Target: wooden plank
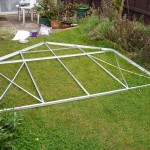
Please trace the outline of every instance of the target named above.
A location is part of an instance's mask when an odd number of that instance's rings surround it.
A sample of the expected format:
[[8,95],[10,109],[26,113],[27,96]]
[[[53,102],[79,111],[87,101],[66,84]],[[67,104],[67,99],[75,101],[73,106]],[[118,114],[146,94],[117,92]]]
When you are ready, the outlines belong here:
[[140,9],[135,7],[129,6],[129,7],[126,5],[123,7],[127,9],[130,8],[128,9],[142,14],[150,16],[150,12],[145,10]]
[[147,0],[136,0],[135,7],[136,8],[138,8],[142,10],[145,10],[146,6]]
[[146,10],[149,11],[150,11],[150,0],[148,0],[147,6]]
[[135,4],[136,0],[125,0],[125,5],[128,5],[129,3],[129,6],[135,6]]

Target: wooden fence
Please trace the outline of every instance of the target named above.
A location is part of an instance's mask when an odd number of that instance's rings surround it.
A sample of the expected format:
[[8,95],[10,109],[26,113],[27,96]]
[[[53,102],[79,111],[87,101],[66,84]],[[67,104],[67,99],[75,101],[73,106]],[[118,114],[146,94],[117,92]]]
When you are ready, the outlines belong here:
[[139,19],[142,18],[143,18],[144,22],[148,24],[150,24],[150,0],[125,0],[125,4],[124,9],[125,7],[125,11],[128,15],[129,13],[131,17],[131,19],[135,18],[135,17]]
[[71,2],[83,3],[88,4],[91,6],[94,6],[96,8],[100,7],[101,4],[101,0],[62,0],[60,1],[64,1],[65,4],[67,4]]

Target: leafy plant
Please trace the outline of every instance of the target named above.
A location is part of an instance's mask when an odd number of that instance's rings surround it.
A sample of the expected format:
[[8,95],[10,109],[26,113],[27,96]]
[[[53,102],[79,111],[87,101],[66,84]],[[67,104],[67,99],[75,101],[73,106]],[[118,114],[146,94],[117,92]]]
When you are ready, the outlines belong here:
[[69,4],[65,5],[64,12],[63,12],[66,17],[72,17],[76,14],[76,10],[78,6],[79,5],[75,2],[71,3],[71,1]]
[[59,15],[63,10],[64,7],[63,2],[59,1],[57,3],[53,0],[39,0],[37,4],[36,6],[35,4],[35,9],[39,14],[41,17],[45,17],[51,19],[49,20],[54,20],[58,19]]
[[110,30],[111,32],[112,22],[107,18],[101,18],[99,22],[95,28],[88,33],[89,37],[93,40],[96,39],[94,40],[100,39],[102,39],[100,40],[104,39],[109,36]]
[[115,10],[117,10],[118,13],[122,14],[124,2],[124,0],[112,0],[112,4]]
[[82,8],[89,8],[89,5],[88,4],[80,3],[78,4],[77,5],[77,9]]
[[65,6],[63,13],[63,14],[65,18],[64,20],[67,21],[74,21],[76,19],[78,18],[75,18],[77,11],[76,13],[77,9],[82,8],[89,8],[89,5],[83,3],[71,2],[66,5]]
[[0,149],[2,150],[9,149],[7,148],[11,149],[11,147],[10,143],[15,136],[15,132],[17,129],[17,128],[21,121],[21,117],[20,117],[19,113],[13,112],[14,113],[10,112],[12,113],[1,113],[0,116]]
[[94,14],[93,14],[89,16],[87,16],[87,17],[82,19],[80,25],[81,29],[80,27],[81,32],[91,32],[93,29],[93,27],[98,26],[99,22],[100,19],[98,15]]
[[[124,14],[123,16],[118,13],[118,10],[115,10],[113,5],[111,3],[109,4],[105,4],[104,10],[102,14],[100,15],[99,20],[94,20],[93,15],[90,16],[86,18],[85,19],[83,25],[81,22],[81,27],[83,32],[87,32],[88,37],[92,40],[104,40],[106,39],[118,45],[123,49],[129,52],[130,56],[130,58],[136,60],[136,59],[141,60],[144,62],[149,63],[150,61],[150,50],[149,52],[150,46],[150,26],[149,26],[137,21],[138,20],[130,21]],[[147,67],[150,68],[150,65]]]

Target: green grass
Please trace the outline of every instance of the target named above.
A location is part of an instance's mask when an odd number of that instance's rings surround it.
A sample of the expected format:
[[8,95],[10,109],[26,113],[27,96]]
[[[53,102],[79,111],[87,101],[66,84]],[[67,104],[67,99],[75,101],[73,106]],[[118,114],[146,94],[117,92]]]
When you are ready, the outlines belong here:
[[[105,47],[113,47],[110,44],[110,42],[105,40],[101,41],[94,41],[94,42],[87,39],[87,36],[84,34],[82,34],[79,28],[76,28],[72,30],[65,30],[63,31],[50,34],[50,36],[40,36],[37,38],[29,38],[29,43],[27,44],[22,44],[17,41],[7,40],[0,41],[0,56],[3,56],[9,53],[19,50],[38,43],[47,41],[52,42],[69,43],[80,44],[87,45],[91,45]],[[46,49],[42,47],[43,48],[38,47],[41,49]]]
[[69,149],[90,149],[88,150],[97,149],[95,150],[102,149],[149,149],[149,115],[150,111],[148,105],[149,107],[149,92],[150,88],[145,88],[138,90],[134,90],[122,93],[111,95],[104,97],[95,98],[83,101],[69,103],[63,104],[42,108],[30,110],[22,111],[23,119],[23,123],[19,131],[16,139],[15,139],[13,144],[16,149]]
[[[66,103],[28,110],[20,111],[23,120],[21,125],[17,131],[17,134],[11,144],[14,150],[85,150],[114,149],[142,149],[146,150],[150,149],[150,128],[150,108],[150,87],[143,87],[145,88],[136,89],[101,97],[91,98],[86,100]],[[58,99],[84,95],[83,91],[79,87],[56,60],[33,62],[28,62],[28,65],[46,101],[50,101]],[[63,62],[70,70],[81,82],[91,94],[94,93],[122,88],[123,87],[111,78],[87,57],[83,56],[84,57],[61,59]],[[77,28],[73,29],[54,33],[48,37],[44,36],[40,36],[37,38],[30,38],[28,46],[9,40],[2,40],[0,46],[0,56],[4,55],[37,43],[44,41],[51,41],[69,43],[107,47],[112,47],[108,41],[96,41],[92,42],[87,39],[85,35],[80,34],[80,30]],[[38,103],[38,101],[34,99],[14,86],[11,86],[11,88],[5,96],[5,101],[1,102],[1,107],[20,106],[26,104]],[[27,71],[24,66],[15,81],[15,82],[28,90],[34,95],[38,96],[37,92],[32,84]],[[21,64],[14,64],[0,65],[0,71],[11,79],[12,79]],[[134,86],[143,84],[150,83],[150,80],[123,72],[127,79],[130,86]],[[96,57],[116,65],[113,52],[108,54],[94,55]],[[118,57],[121,68],[122,67],[141,74],[141,71],[130,65],[125,61]],[[46,52],[39,54],[32,53],[24,54],[25,58],[51,56],[51,53]],[[100,62],[102,64],[121,80],[123,79],[118,74],[119,70]],[[0,93],[6,88],[9,83],[0,76]],[[67,50],[63,51],[56,51],[57,55],[78,53],[79,51],[75,49],[71,51]],[[52,49],[59,48],[58,46],[51,46]],[[20,55],[16,57],[10,59],[20,59]],[[33,50],[41,49],[45,49],[45,47],[40,47]]]

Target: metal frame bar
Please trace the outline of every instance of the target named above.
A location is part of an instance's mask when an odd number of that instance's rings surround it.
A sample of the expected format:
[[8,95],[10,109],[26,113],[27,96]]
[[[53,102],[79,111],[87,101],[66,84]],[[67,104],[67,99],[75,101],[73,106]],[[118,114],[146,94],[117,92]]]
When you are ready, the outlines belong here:
[[[63,58],[76,57],[83,56],[87,55],[83,53],[79,53],[77,54],[73,54],[65,55],[55,56],[43,57],[35,58],[27,59],[21,60],[23,59],[18,60],[14,60],[4,61],[0,61],[0,64],[4,64],[15,63],[20,63],[26,61],[27,62],[36,61],[45,60],[49,60],[59,58]],[[87,54],[96,54],[105,53],[105,51],[100,51],[96,52],[90,52]]]
[[126,86],[127,89],[129,87],[125,78],[122,71],[120,66],[119,61],[115,52],[114,53],[115,57],[119,70],[124,82]]
[[[88,96],[89,94],[89,93],[83,86],[79,81],[72,73],[60,59],[61,58],[56,58],[59,62],[64,68],[71,76],[80,87]],[[46,44],[45,44],[48,48],[50,52],[53,52],[51,53],[55,56],[57,56],[51,48],[50,50],[50,47]]]
[[109,75],[117,81],[126,88],[127,88],[125,84],[124,84],[115,76],[109,71],[98,62],[94,59],[88,54],[86,54],[86,53],[83,49],[79,48],[83,53],[84,53],[92,60],[100,67]]
[[[49,42],[41,42],[43,43],[36,44],[27,48],[18,51],[2,57],[0,57],[0,64],[15,63],[22,62],[22,64],[21,66],[12,80],[11,80],[5,76],[1,73],[0,74],[1,75],[7,80],[11,82],[10,83],[8,87],[6,89],[9,88],[11,84],[13,84],[41,102],[43,103],[41,103],[29,105],[18,107],[12,108],[8,108],[1,110],[0,111],[0,112],[7,111],[21,110],[26,109],[39,107],[44,106],[61,103],[74,101],[79,100],[83,100],[88,98],[92,98],[94,97],[107,95],[124,91],[132,89],[140,88],[148,86],[150,86],[150,84],[141,85],[132,87],[128,87],[127,84],[125,85],[117,78],[110,72],[95,60],[96,59],[104,62],[114,67],[119,69],[122,74],[122,76],[124,79],[126,81],[123,75],[122,70],[145,77],[150,79],[150,77],[149,77],[132,72],[124,69],[120,67],[118,59],[116,57],[117,65],[119,66],[116,66],[97,58],[91,55],[98,54],[99,54],[107,52],[114,52],[116,56],[117,55],[129,62],[136,67],[149,75],[150,75],[150,72],[140,66],[126,57],[115,50],[108,48],[102,48],[90,46],[78,45],[61,43]],[[27,64],[28,61],[35,61],[46,60],[50,60],[53,59],[57,59],[60,63],[72,77],[78,84],[81,88],[86,94],[87,95],[75,97],[64,99],[53,101],[48,102],[44,102],[43,98],[36,84],[29,68]],[[94,94],[89,94],[86,90],[76,78],[64,64],[60,59],[63,58],[77,57],[80,56],[86,56],[88,57],[105,71],[114,79],[123,85],[126,88],[111,91],[98,93]],[[35,96],[15,83],[14,81],[21,69],[24,64],[25,64],[27,70],[38,93],[40,97],[40,99]],[[31,49],[42,45],[45,44],[50,52],[52,52],[54,56],[49,57],[37,58],[28,59],[24,59],[23,54],[30,50]],[[70,55],[65,55],[57,56],[54,51],[55,50],[50,49],[49,44],[53,45],[69,47],[73,48],[77,48],[83,52],[83,53],[72,54]],[[6,59],[10,58],[19,54],[20,54],[22,58],[22,60],[14,60],[6,61]],[[102,51],[92,52],[85,52],[82,48],[88,48],[100,50]],[[61,48],[65,50],[67,48]],[[5,90],[4,93],[8,92]],[[4,95],[6,94],[1,94]]]
[[[26,51],[21,53],[33,53],[37,52],[38,53],[42,52],[46,52],[50,50],[37,50],[35,51]],[[63,50],[70,49],[70,47],[68,48],[61,48],[53,49],[53,51],[56,50]]]
[[[136,63],[128,58],[117,51],[112,49],[116,54],[122,58],[130,63],[136,67],[150,76],[150,72]],[[105,48],[102,48],[103,51]]]
[[35,51],[30,51],[22,52],[22,54],[26,54],[35,53],[48,52],[50,51],[48,50],[37,50]]
[[25,60],[24,62],[24,58],[21,52],[20,53],[20,54],[23,60],[27,70],[30,76],[30,78],[31,78],[34,85],[39,96],[40,97],[40,101],[43,102],[44,102],[43,98],[37,86],[32,74],[26,62]]
[[0,57],[0,62],[10,58],[19,54],[21,53],[19,52],[24,52],[29,50],[33,48],[35,48],[44,44],[44,42],[42,42],[31,46],[18,51],[12,53],[4,56]]
[[[118,68],[119,69],[118,67],[105,61],[101,59],[91,55],[92,58],[93,56],[93,58],[98,60],[102,62],[115,68]],[[144,77],[150,79],[150,77],[148,76],[147,76],[133,72],[122,68],[119,68],[122,70],[127,72],[133,74]]]
[[50,42],[46,42],[46,44],[54,45],[61,46],[65,46],[75,48],[79,47],[77,48],[85,48],[89,49],[89,48],[93,49],[102,50],[100,47],[90,46],[81,45],[71,44],[64,43]]
[[[88,48],[95,49],[103,51],[110,51],[114,52],[121,57],[129,62],[136,67],[149,75],[150,75],[150,72],[139,65],[133,61],[128,58],[117,51],[113,49],[109,48],[104,48],[92,46],[79,45],[71,44],[62,43],[54,42],[45,42],[45,43],[53,45],[62,46],[64,46],[73,47],[71,48],[76,47],[74,48],[78,47],[83,48]],[[2,64],[1,61],[12,57],[20,53],[20,51],[25,52],[23,51],[27,51],[33,48],[40,46],[44,44],[44,42],[40,42],[42,43],[39,43],[24,49],[18,51],[4,56],[2,57],[0,57],[0,64]]]
[[0,74],[1,76],[10,82],[12,82],[12,84],[13,84],[17,87],[25,92],[34,98],[41,102],[41,100],[34,95],[32,94],[28,91],[23,88],[14,82],[13,82],[7,77],[1,73]]
[[23,62],[17,72],[13,78],[10,82],[10,83],[7,87],[3,93],[0,97],[0,100],[2,100],[2,99],[9,89],[12,84],[13,81],[14,83],[14,81],[18,75],[22,68],[24,64]]
[[110,91],[106,92],[93,94],[89,95],[76,97],[65,99],[58,100],[54,101],[47,102],[36,104],[29,105],[23,106],[12,108],[8,108],[1,110],[0,111],[0,112],[11,111],[15,111],[28,109],[41,107],[46,106],[57,104],[59,104],[69,102],[81,100],[85,100],[89,98],[91,98],[103,96],[117,93],[125,91],[134,89],[141,88],[145,87],[150,86],[150,84],[146,84],[146,85],[137,86],[128,88],[129,89],[125,88],[117,90]]

